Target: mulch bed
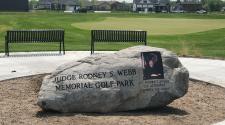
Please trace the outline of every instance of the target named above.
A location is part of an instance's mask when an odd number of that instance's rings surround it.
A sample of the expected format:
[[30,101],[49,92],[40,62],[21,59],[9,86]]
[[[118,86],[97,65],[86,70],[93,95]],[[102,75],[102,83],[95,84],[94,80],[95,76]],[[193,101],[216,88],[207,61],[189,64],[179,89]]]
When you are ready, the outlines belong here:
[[78,113],[69,113],[63,114],[55,112],[48,112],[44,111],[36,105],[37,100],[38,92],[40,88],[42,79],[46,75],[38,75],[34,76],[19,78],[0,82],[0,125],[11,124],[30,124],[41,125],[48,124],[61,125],[65,124],[84,125],[90,125],[88,124],[97,125],[141,125],[145,124],[162,125],[197,125],[201,124],[208,125],[221,121],[225,119],[225,89],[220,87],[205,83],[201,82],[194,81],[190,81],[189,86],[189,90],[187,94],[183,97],[175,101],[166,107],[160,109],[148,110],[142,110],[126,112],[113,113],[107,114],[85,113],[84,114]]

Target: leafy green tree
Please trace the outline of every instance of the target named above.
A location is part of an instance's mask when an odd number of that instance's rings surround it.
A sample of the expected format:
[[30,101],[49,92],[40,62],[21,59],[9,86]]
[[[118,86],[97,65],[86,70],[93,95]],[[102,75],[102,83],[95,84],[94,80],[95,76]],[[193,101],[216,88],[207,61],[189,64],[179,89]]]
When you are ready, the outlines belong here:
[[78,0],[78,2],[81,8],[83,8],[85,5],[85,1],[83,0]]
[[223,6],[224,6],[224,2],[221,0],[204,0],[200,1],[202,2],[204,8],[209,10],[210,11],[220,11]]
[[97,1],[98,0],[91,0],[92,5],[96,5]]
[[223,1],[219,0],[209,0],[208,5],[208,9],[209,7],[210,11],[220,11],[223,6]]
[[29,7],[30,9],[34,9],[35,7],[36,5],[37,7],[38,1],[36,0],[29,0]]

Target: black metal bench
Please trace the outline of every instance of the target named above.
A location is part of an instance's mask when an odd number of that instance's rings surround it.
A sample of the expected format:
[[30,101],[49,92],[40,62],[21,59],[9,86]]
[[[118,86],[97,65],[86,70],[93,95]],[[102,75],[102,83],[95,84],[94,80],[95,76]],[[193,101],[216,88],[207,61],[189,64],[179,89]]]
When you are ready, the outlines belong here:
[[95,42],[137,42],[144,43],[144,45],[147,45],[147,32],[145,31],[133,31],[117,30],[92,30],[91,33],[91,54],[95,53],[94,52],[95,46]]
[[9,56],[9,44],[16,43],[44,43],[48,42],[53,43],[58,42],[59,44],[59,53],[63,52],[64,55],[65,53],[64,36],[64,30],[60,29],[48,29],[44,30],[11,30],[7,31],[7,33],[5,37],[5,55],[8,56]]

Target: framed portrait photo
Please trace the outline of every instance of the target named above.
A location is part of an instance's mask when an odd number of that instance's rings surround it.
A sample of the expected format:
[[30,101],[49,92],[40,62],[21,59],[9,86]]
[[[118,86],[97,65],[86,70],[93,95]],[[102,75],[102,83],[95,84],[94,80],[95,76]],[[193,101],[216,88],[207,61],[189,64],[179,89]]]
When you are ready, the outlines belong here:
[[143,80],[156,79],[164,79],[164,75],[163,66],[162,60],[161,53],[157,51],[153,51],[151,52],[143,52],[142,51],[141,56],[143,71]]

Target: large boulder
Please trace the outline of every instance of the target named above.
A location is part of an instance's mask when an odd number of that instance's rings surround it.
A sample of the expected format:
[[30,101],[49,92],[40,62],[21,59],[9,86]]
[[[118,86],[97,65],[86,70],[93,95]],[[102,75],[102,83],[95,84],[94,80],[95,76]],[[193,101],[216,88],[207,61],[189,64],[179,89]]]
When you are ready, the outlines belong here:
[[[125,111],[141,109],[146,109],[165,106],[177,99],[185,95],[188,89],[189,74],[186,68],[182,66],[176,54],[161,48],[157,48],[145,46],[137,46],[129,48],[117,52],[113,54],[97,55],[93,55],[80,60],[63,65],[57,68],[56,71],[44,78],[38,97],[38,105],[45,110],[53,110],[61,112],[99,112],[103,113],[110,112]],[[156,69],[144,70],[152,66],[158,62]],[[153,61],[146,62],[150,57]]]

